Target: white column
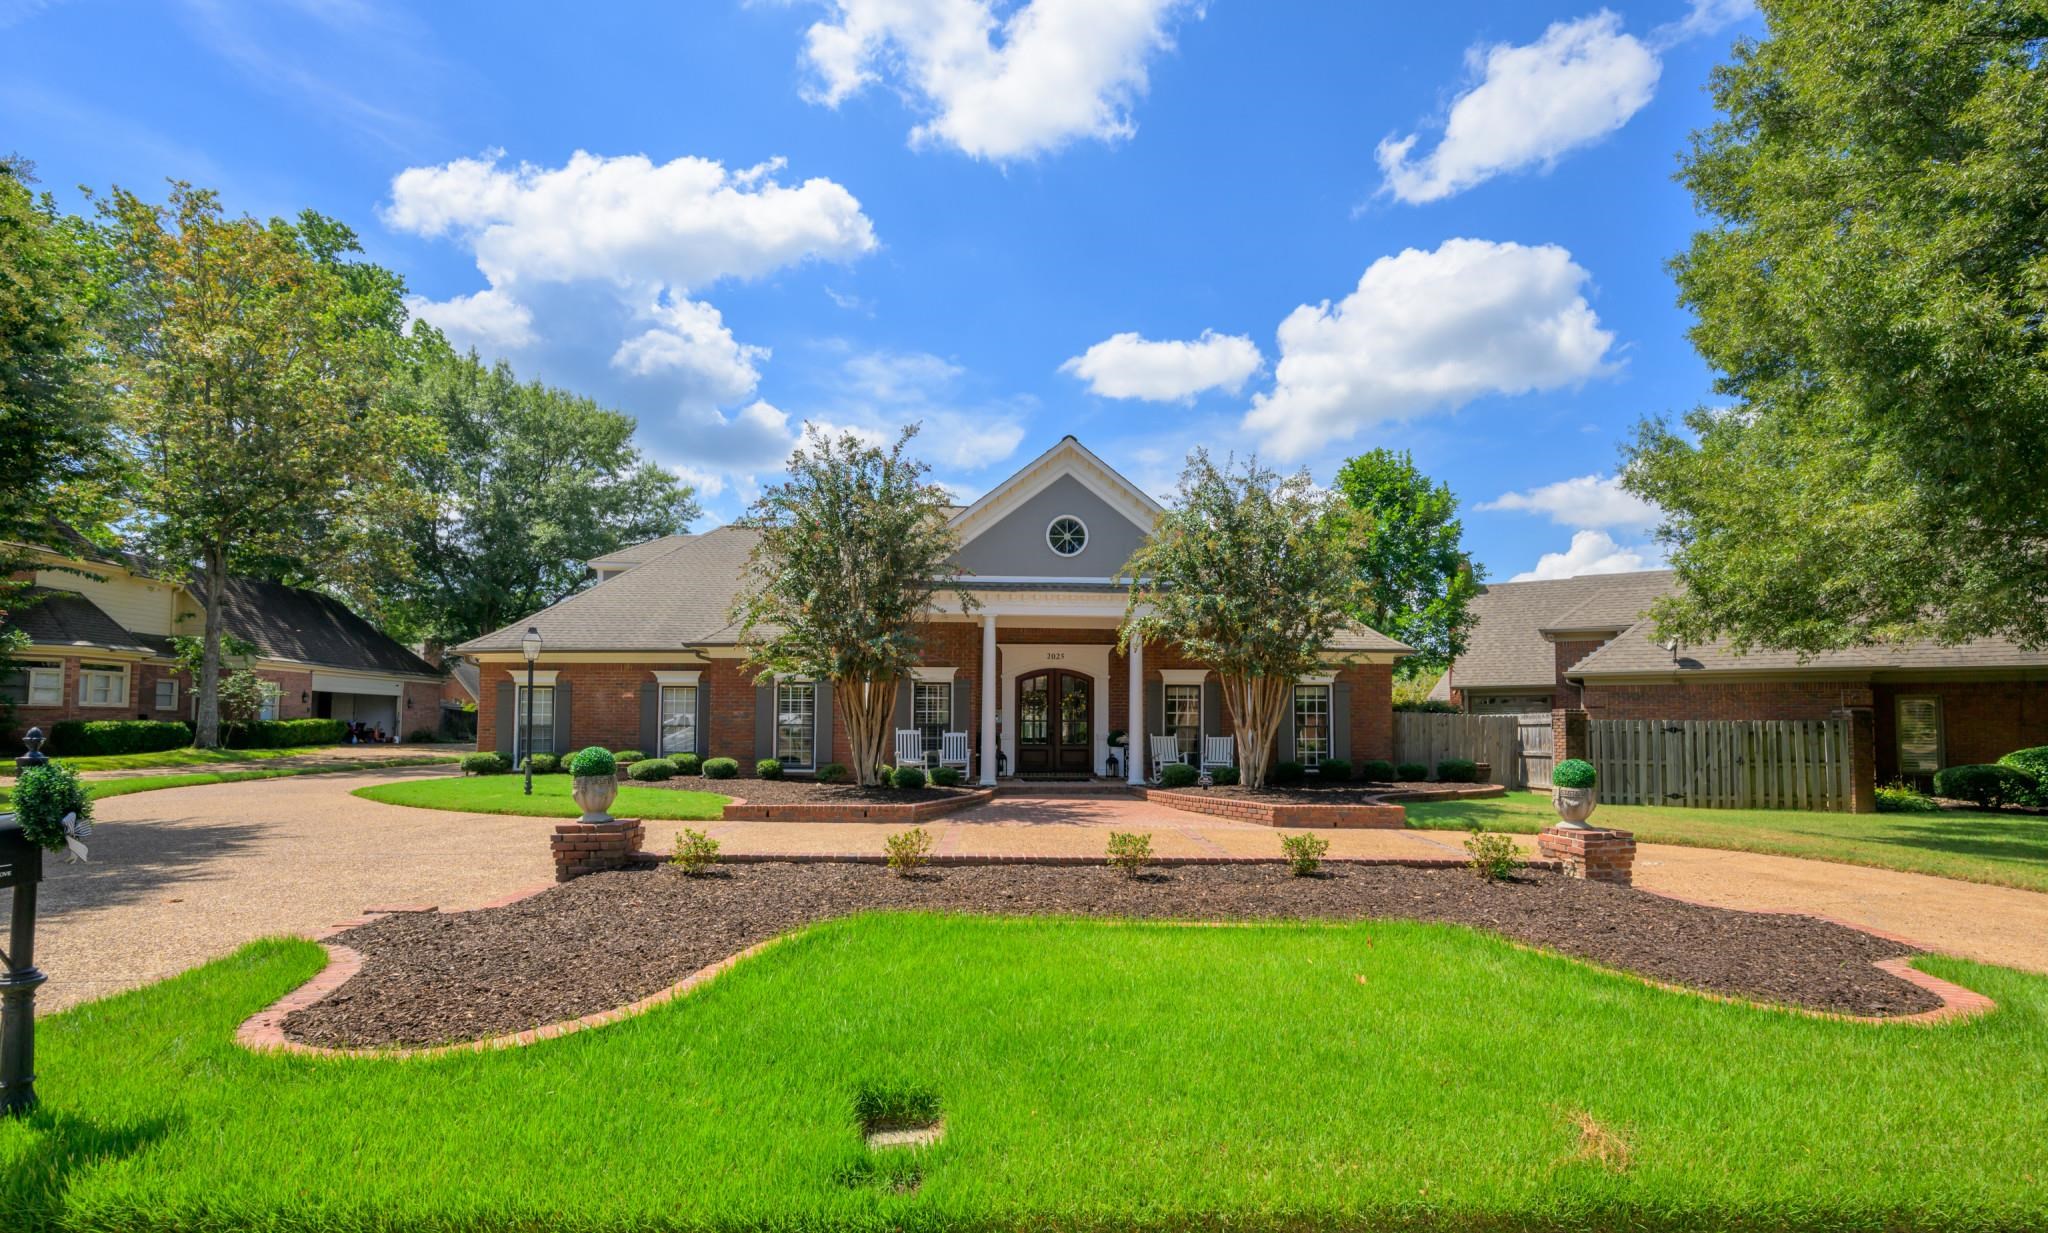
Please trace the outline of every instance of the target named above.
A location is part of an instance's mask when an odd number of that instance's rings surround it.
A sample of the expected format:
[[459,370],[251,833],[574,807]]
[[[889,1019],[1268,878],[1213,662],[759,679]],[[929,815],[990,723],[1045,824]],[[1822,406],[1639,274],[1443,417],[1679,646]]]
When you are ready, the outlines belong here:
[[981,697],[980,720],[980,784],[993,786],[996,782],[996,708],[1000,683],[997,673],[997,637],[996,614],[986,611],[983,621],[982,662],[979,686]]
[[1143,785],[1149,754],[1146,735],[1147,729],[1144,713],[1145,689],[1141,636],[1133,635],[1130,640],[1128,658],[1129,680],[1129,694],[1127,746],[1128,782],[1133,785]]

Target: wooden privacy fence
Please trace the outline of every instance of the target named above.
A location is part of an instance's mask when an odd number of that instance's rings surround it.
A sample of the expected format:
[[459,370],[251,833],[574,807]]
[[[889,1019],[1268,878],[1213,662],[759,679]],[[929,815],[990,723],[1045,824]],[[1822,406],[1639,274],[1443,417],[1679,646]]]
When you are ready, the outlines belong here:
[[1440,761],[1456,757],[1489,764],[1491,781],[1513,787],[1520,783],[1521,767],[1518,716],[1404,712],[1394,712],[1393,746],[1395,763],[1420,763],[1433,771]]
[[1517,715],[1520,752],[1521,785],[1533,789],[1549,790],[1552,786],[1551,774],[1554,761],[1554,741],[1552,715],[1548,712]]
[[1784,721],[1698,721],[1598,720],[1588,723],[1589,758],[1599,775],[1599,797],[1604,803],[1729,808],[1845,810],[1850,807],[1848,724],[1842,720]]

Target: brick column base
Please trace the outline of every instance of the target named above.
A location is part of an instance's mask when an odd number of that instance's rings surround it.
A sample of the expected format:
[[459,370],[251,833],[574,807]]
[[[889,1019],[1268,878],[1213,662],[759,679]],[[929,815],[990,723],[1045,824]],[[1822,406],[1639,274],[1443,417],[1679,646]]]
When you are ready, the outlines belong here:
[[1632,885],[1632,870],[1636,849],[1636,842],[1631,832],[1606,829],[1578,829],[1553,826],[1540,832],[1537,838],[1539,852],[1542,856],[1560,861],[1567,876],[1622,885]]
[[617,820],[610,823],[565,822],[556,825],[550,841],[558,882],[565,882],[583,874],[625,868],[644,841],[644,826],[639,821]]

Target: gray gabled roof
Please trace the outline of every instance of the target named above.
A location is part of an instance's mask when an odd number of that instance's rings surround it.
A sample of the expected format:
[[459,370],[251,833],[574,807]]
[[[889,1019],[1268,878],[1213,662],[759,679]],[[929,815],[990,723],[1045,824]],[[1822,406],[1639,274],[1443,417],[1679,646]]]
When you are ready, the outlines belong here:
[[587,564],[593,567],[629,567],[644,563],[677,547],[695,536],[686,533],[659,537],[623,547],[590,559]]
[[[1563,619],[1582,610],[1610,613],[1615,607],[1625,607],[1672,576],[1668,570],[1559,579],[1488,584],[1471,603],[1476,620],[1465,653],[1458,657],[1451,672],[1451,685],[1459,690],[1548,689],[1556,684],[1555,647],[1543,638],[1543,630],[1563,626]],[[1634,615],[1616,622],[1616,628],[1631,622]]]
[[1803,659],[1789,650],[1756,649],[1740,655],[1722,641],[1699,646],[1679,645],[1674,652],[1658,642],[1653,622],[1645,618],[1567,670],[1572,679],[1616,677],[1682,677],[1713,673],[1852,673],[2002,669],[2048,669],[2048,649],[2030,651],[2002,638],[1982,639],[1954,646],[1917,642],[1823,652]]
[[1553,634],[1567,634],[1581,632],[1616,633],[1637,623],[1656,601],[1674,593],[1679,589],[1674,570],[1661,570],[1597,576],[1570,580],[1586,584],[1584,598],[1570,609],[1552,618],[1542,632]]
[[[440,672],[336,599],[317,592],[274,583],[230,577],[224,587],[222,617],[226,630],[257,645],[264,656],[322,667],[390,674],[438,677]],[[196,599],[205,597],[204,579],[195,579],[191,589]]]
[[156,648],[135,635],[81,593],[32,586],[24,591],[25,604],[6,614],[0,629],[18,630],[36,645],[154,654]]

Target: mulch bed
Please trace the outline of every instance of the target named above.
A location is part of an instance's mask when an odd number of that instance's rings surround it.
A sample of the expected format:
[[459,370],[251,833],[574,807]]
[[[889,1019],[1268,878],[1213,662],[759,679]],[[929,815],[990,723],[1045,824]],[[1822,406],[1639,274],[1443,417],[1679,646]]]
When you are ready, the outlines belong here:
[[1170,866],[1133,881],[1108,868],[1015,865],[942,868],[905,880],[874,864],[769,864],[727,866],[694,879],[671,867],[590,875],[505,907],[466,912],[389,915],[335,937],[364,956],[364,968],[330,997],[285,1019],[284,1031],[294,1041],[334,1047],[434,1044],[513,1032],[631,1003],[745,947],[813,922],[868,909],[919,909],[1007,915],[1045,914],[1186,920],[1399,918],[1464,924],[1656,980],[1717,993],[1849,1014],[1894,1015],[1933,1009],[1939,998],[1871,966],[1875,960],[1914,953],[1913,948],[1813,918],[1740,912],[1688,904],[1624,888],[1528,870],[1515,883],[1487,885],[1465,870],[1336,865],[1307,880],[1272,865]]
[[977,790],[973,785],[946,788],[929,785],[922,789],[910,790],[858,786],[850,784],[822,784],[806,779],[769,780],[756,778],[717,780],[694,776],[647,783],[632,782],[632,786],[713,792],[744,800],[751,805],[810,804],[910,804],[965,795]]
[[1447,785],[1424,782],[1398,782],[1349,785],[1343,787],[1315,785],[1287,786],[1269,785],[1255,789],[1241,784],[1189,790],[1206,795],[1229,797],[1274,804],[1377,804],[1390,795],[1405,792],[1428,792],[1447,787],[1465,787],[1474,785]]

